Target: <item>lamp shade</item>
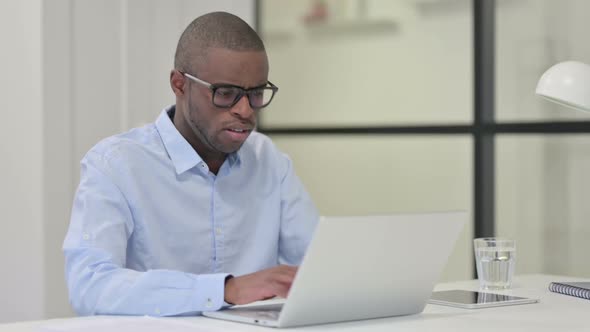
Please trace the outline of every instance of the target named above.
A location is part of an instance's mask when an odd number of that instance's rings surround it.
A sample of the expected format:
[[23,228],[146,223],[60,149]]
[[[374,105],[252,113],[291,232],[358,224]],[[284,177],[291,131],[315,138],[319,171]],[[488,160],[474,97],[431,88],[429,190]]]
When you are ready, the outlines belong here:
[[574,61],[565,61],[557,64],[548,69],[541,77],[536,88],[536,94],[548,99],[556,103],[569,107],[590,112],[590,65]]

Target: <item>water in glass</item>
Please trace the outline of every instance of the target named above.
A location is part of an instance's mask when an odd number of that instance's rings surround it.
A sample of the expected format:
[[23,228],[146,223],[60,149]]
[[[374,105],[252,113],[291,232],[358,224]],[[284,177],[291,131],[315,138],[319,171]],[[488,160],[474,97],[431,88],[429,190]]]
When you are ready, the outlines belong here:
[[481,289],[503,289],[510,288],[515,265],[515,248],[490,247],[476,248],[477,271],[480,282]]

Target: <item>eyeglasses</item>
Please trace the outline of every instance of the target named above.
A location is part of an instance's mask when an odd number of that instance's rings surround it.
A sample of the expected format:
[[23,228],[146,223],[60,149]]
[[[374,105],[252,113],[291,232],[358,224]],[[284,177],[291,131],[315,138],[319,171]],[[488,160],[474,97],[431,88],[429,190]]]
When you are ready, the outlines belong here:
[[209,88],[212,92],[212,102],[216,107],[225,108],[233,107],[244,95],[247,95],[249,101],[249,105],[254,109],[259,109],[269,105],[278,89],[279,88],[270,82],[270,81],[262,86],[245,89],[241,87],[229,84],[211,84],[185,72],[180,71],[181,74],[195,82],[203,85]]

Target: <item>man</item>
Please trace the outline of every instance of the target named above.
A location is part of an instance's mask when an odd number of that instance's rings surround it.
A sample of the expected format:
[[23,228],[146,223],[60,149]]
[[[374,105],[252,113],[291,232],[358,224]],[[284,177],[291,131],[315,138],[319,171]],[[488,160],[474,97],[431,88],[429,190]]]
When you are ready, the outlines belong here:
[[269,104],[278,88],[268,81],[269,66],[262,40],[244,21],[229,13],[215,12],[196,18],[181,35],[175,55],[175,68],[170,75],[170,85],[176,97],[176,104],[164,110],[155,123],[101,141],[86,154],[81,163],[81,181],[75,197],[70,226],[63,247],[66,260],[66,278],[72,305],[79,314],[180,315],[220,309],[225,303],[242,304],[278,296],[286,296],[318,219],[317,213],[307,193],[294,173],[291,161],[264,135],[254,132],[257,112]]

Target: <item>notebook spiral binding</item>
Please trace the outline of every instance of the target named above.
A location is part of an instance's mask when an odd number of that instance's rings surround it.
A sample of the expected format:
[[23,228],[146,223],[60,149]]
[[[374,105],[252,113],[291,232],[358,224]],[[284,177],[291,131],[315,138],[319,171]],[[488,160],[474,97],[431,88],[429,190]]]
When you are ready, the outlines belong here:
[[590,289],[581,288],[570,285],[560,283],[556,282],[551,282],[548,289],[552,292],[558,293],[590,300]]

